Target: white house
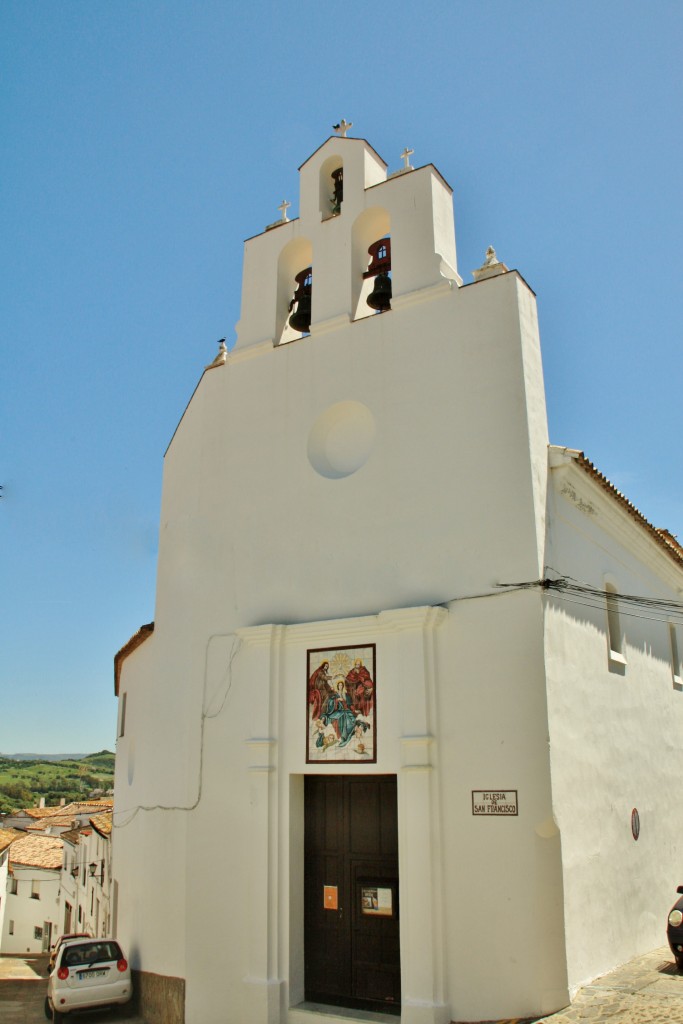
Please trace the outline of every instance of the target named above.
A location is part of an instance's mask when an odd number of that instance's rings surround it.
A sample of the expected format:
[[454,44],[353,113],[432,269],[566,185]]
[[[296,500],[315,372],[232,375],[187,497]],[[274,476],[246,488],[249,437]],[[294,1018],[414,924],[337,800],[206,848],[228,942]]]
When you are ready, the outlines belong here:
[[111,870],[111,832],[112,812],[108,811],[90,818],[88,826],[82,826],[62,834],[64,849],[62,881],[60,893],[60,932],[84,931],[94,936],[109,935],[111,925],[110,902]]
[[4,922],[7,904],[8,883],[9,871],[9,848],[14,841],[23,837],[23,833],[17,830],[8,827],[6,828],[0,828],[0,943],[4,930]]
[[47,951],[58,932],[58,913],[60,882],[62,862],[62,839],[55,837],[27,836],[14,841],[9,848],[9,870],[7,880],[7,898],[0,947],[3,954],[39,953]]
[[683,849],[670,797],[683,768],[680,638],[683,553],[673,537],[654,529],[578,451],[549,446],[535,296],[521,275],[498,261],[492,249],[468,286],[458,274],[450,186],[432,164],[393,173],[366,140],[333,136],[300,166],[299,218],[276,222],[246,242],[238,341],[204,372],[165,455],[155,618],[116,655],[119,708],[114,844],[115,928],[135,968],[146,1018],[172,1024],[321,1024],[338,1019],[337,1007],[391,1013],[406,1024],[435,1024],[547,1013],[564,1005],[580,982],[659,944]]

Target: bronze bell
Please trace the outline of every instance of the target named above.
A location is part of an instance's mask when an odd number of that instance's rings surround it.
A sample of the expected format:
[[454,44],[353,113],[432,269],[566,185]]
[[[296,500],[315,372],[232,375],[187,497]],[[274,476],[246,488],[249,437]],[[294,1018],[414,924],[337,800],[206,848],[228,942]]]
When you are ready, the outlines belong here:
[[340,213],[343,200],[343,166],[330,173],[334,183],[334,193],[331,198],[332,206],[332,213],[336,215]]
[[296,304],[296,309],[289,318],[289,325],[295,330],[302,333],[308,333],[310,329],[311,316],[312,270],[310,266],[296,275],[297,289],[289,305],[290,314]]
[[374,286],[372,291],[367,298],[367,304],[372,308],[381,312],[391,309],[392,286],[391,279],[386,273],[380,273],[375,278]]

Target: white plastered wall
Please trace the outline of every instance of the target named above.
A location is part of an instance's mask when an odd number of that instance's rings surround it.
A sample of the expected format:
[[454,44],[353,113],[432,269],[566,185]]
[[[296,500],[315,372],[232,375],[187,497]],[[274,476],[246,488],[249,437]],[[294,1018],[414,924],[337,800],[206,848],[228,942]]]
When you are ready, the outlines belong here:
[[[115,876],[120,877],[119,934],[131,944],[134,967],[187,978],[187,1022],[284,1021],[301,994],[300,866],[306,648],[326,637],[381,634],[384,694],[380,760],[371,770],[399,775],[401,865],[405,1022],[437,1024],[452,1017],[541,1012],[560,1006],[566,989],[557,909],[559,847],[550,825],[540,603],[527,595],[459,603],[503,583],[538,579],[542,569],[547,431],[534,296],[515,272],[458,289],[449,189],[430,167],[383,182],[381,166],[363,149],[363,195],[352,188],[355,146],[345,152],[345,196],[341,216],[321,221],[316,161],[306,167],[317,192],[309,214],[302,195],[302,218],[247,242],[242,316],[237,347],[224,366],[205,373],[166,454],[154,633],[124,664],[120,689],[127,692],[127,727],[117,752],[117,823],[114,835]],[[391,312],[352,323],[352,226],[374,203],[390,214],[394,292]],[[314,272],[312,336],[275,348],[277,266],[283,247],[303,237],[311,240]],[[433,644],[415,669],[424,720],[412,730],[404,718],[410,690],[404,646],[427,629],[408,622],[417,609],[431,609]],[[517,820],[478,821],[471,816],[472,788],[518,787],[521,801]],[[509,929],[521,934],[533,957],[510,953]],[[500,963],[506,987],[490,987],[490,962]],[[494,911],[507,927],[493,931],[482,909]],[[419,840],[428,844],[429,876],[417,848]],[[392,686],[401,688],[402,702],[392,701]]]
[[[53,935],[57,932],[60,877],[60,872],[41,868],[14,865],[13,870],[18,890],[16,894],[7,892],[2,938],[0,946],[3,954],[36,954],[41,952],[43,947],[43,938],[35,938],[34,928],[44,929],[46,922],[52,925]],[[33,881],[39,883],[39,899],[31,898],[32,885]],[[13,922],[13,935],[9,931],[11,922]]]
[[[556,818],[562,837],[568,970],[571,989],[664,942],[666,915],[680,883],[683,851],[675,795],[683,767],[683,693],[673,685],[669,629],[665,616],[641,605],[620,607],[625,665],[610,660],[605,602],[599,598],[548,595],[546,611],[546,651],[552,779]],[[556,572],[602,591],[606,579],[614,580],[620,593],[680,602],[683,574],[645,531],[568,456],[551,473],[548,562]],[[639,813],[640,835],[633,839],[631,817],[634,807]]]

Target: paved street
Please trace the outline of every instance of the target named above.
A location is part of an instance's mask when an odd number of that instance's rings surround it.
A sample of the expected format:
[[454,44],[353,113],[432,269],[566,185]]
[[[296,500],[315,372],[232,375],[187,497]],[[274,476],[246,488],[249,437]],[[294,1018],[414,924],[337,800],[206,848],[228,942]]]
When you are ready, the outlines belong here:
[[[0,957],[0,1023],[5,1024],[45,1024],[46,1020],[44,1009],[47,980],[46,967],[47,969],[48,956],[30,957],[19,957]],[[80,1014],[74,1018],[80,1024],[106,1024],[110,1021],[114,1022],[125,1021],[129,1024],[146,1024],[141,1017],[135,1016],[123,1007],[115,1013],[94,1013]]]
[[[550,1016],[538,1019],[546,1024],[683,1024],[683,974],[678,972],[665,946],[634,960],[608,975],[598,979],[580,991],[571,1006]],[[0,957],[0,1021],[4,1024],[43,1024],[47,957]],[[109,1021],[125,1021],[129,1024],[145,1024],[144,1020],[122,1007],[117,1013],[90,1013],[77,1016],[78,1024],[105,1024]]]
[[580,990],[569,1008],[541,1019],[549,1024],[648,1024],[683,1024],[683,974],[678,972],[668,947],[662,947],[632,961]]

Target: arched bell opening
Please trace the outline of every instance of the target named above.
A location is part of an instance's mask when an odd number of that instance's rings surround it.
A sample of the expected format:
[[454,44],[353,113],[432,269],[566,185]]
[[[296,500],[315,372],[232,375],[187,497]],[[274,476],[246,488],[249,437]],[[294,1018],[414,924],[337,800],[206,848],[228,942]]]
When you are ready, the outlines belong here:
[[387,236],[369,245],[368,251],[370,258],[368,269],[363,275],[364,280],[369,280],[373,282],[372,290],[367,296],[366,301],[368,306],[375,312],[385,312],[391,309],[392,286],[391,279],[391,238]]
[[390,219],[388,212],[384,208],[374,207],[365,211],[356,219],[352,231],[352,314],[354,321],[391,309],[391,252]]
[[343,178],[344,171],[342,157],[334,155],[324,161],[320,169],[320,205],[321,219],[326,220],[339,215],[342,209],[344,189]]
[[277,346],[300,338],[309,332],[312,310],[312,245],[308,239],[301,238],[290,241],[283,249],[278,260],[278,277],[275,340]]
[[310,333],[310,327],[312,311],[312,265],[295,274],[296,289],[294,295],[290,301],[288,308],[290,315],[288,321],[289,326],[296,332],[302,334]]

